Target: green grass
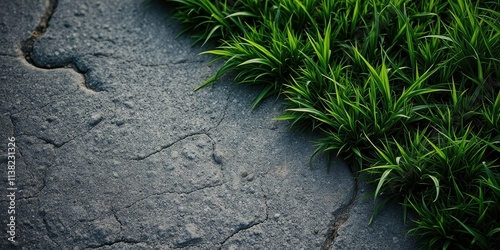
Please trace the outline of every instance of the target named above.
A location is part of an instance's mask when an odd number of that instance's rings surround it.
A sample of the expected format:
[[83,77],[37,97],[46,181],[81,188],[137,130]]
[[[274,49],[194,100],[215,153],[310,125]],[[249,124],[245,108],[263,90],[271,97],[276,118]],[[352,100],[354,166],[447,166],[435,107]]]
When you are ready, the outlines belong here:
[[188,33],[202,45],[208,42],[218,47],[203,52],[225,62],[219,71],[198,88],[215,84],[222,75],[233,72],[237,83],[258,85],[262,87],[261,93],[255,97],[252,109],[268,96],[282,96],[287,110],[277,119],[289,122],[295,128],[320,131],[324,136],[316,142],[317,148],[313,156],[320,153],[333,154],[346,159],[356,173],[365,172],[366,180],[375,186],[374,199],[395,200],[400,202],[405,211],[413,210],[418,217],[409,232],[419,238],[422,248],[465,249],[500,249],[500,167],[500,2],[493,0],[420,1],[398,0],[224,0],[168,0],[175,8],[175,17],[184,24]]

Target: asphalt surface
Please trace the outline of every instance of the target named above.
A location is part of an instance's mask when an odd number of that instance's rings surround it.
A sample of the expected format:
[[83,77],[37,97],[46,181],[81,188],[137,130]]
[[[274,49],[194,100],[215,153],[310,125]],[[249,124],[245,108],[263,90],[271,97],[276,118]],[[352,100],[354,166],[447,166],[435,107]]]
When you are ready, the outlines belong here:
[[348,167],[340,160],[331,161],[328,172],[325,159],[318,156],[310,170],[308,162],[315,148],[311,142],[317,135],[290,131],[288,123],[272,120],[284,110],[278,100],[268,100],[251,113],[251,102],[260,89],[234,84],[228,76],[213,87],[194,92],[194,88],[215,73],[220,64],[210,64],[211,57],[198,55],[204,49],[193,45],[193,41],[185,36],[177,37],[182,28],[170,17],[171,9],[159,3],[147,4],[141,1],[51,1],[33,0],[11,1],[1,0],[0,5],[0,116],[1,179],[0,216],[1,220],[0,249],[340,249],[415,249],[416,240],[406,235],[407,225],[403,224],[402,209],[394,203],[382,211],[372,224],[367,225],[373,210],[373,199],[362,199],[371,188],[353,179]]

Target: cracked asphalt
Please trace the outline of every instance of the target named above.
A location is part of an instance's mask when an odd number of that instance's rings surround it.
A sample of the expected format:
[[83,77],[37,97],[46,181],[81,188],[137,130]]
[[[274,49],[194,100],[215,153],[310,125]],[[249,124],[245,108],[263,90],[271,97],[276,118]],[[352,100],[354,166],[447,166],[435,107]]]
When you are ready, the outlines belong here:
[[[318,157],[310,170],[309,159],[314,150],[314,134],[298,134],[288,129],[289,124],[272,120],[284,110],[278,101],[269,100],[250,113],[251,101],[260,92],[258,88],[235,85],[228,76],[212,89],[192,90],[217,71],[220,64],[210,64],[211,57],[198,55],[202,48],[191,45],[193,41],[184,36],[177,37],[182,28],[168,16],[173,11],[158,3],[146,4],[139,0],[108,1],[21,0],[17,1],[0,1],[0,116],[1,146],[0,249],[402,249],[415,249],[416,240],[406,236],[401,207],[393,204],[379,214],[372,225],[367,225],[373,210],[373,199],[362,199],[371,188],[354,180],[347,166],[341,160],[333,160],[328,167],[325,159]],[[8,181],[8,141],[15,137],[15,183]],[[15,224],[14,237],[8,232],[13,220]],[[14,208],[11,193],[8,187],[15,187]]]

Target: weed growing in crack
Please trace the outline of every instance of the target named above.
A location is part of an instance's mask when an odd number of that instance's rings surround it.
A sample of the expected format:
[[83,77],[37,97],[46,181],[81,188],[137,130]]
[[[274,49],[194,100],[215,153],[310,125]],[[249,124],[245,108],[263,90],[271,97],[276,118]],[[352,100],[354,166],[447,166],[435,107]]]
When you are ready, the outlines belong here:
[[400,202],[405,210],[413,210],[418,216],[410,232],[422,238],[422,248],[466,249],[475,248],[489,249],[500,248],[500,225],[497,220],[500,213],[500,170],[499,166],[500,146],[500,7],[499,1],[459,0],[407,1],[403,0],[347,1],[319,0],[166,0],[176,6],[175,17],[186,25],[186,30],[200,43],[213,42],[220,46],[205,52],[224,62],[220,70],[199,87],[214,84],[224,73],[233,72],[237,83],[262,85],[262,91],[254,100],[253,109],[266,97],[280,95],[285,98],[286,112],[276,119],[289,121],[293,127],[321,131],[324,137],[316,142],[316,153],[333,153],[347,160],[355,170],[367,172],[367,181],[376,185],[375,198],[394,199]]

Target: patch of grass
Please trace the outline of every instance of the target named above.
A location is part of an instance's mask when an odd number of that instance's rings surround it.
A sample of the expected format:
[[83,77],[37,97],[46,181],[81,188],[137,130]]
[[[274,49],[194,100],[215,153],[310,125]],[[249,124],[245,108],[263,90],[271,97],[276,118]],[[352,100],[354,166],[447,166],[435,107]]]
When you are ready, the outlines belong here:
[[175,17],[186,26],[186,30],[199,43],[212,42],[219,46],[205,52],[224,62],[220,70],[199,87],[214,84],[221,75],[233,72],[237,83],[262,85],[262,91],[254,100],[253,109],[266,97],[282,95],[287,109],[277,120],[289,121],[294,128],[322,131],[323,137],[316,142],[316,153],[332,153],[347,160],[355,171],[367,172],[368,180],[376,186],[375,199],[384,193],[386,198],[399,201],[405,210],[413,210],[419,216],[410,232],[421,238],[422,248],[467,249],[489,249],[500,248],[500,224],[497,220],[500,214],[500,170],[499,166],[500,146],[500,2],[492,0],[434,0],[430,1],[380,0],[367,1],[355,0],[336,1],[327,0],[166,0],[176,6]]
[[236,71],[235,81],[248,84],[258,84],[264,86],[261,93],[254,101],[253,108],[265,98],[271,95],[280,93],[284,83],[294,75],[293,69],[300,66],[303,62],[304,53],[309,47],[305,44],[297,33],[287,25],[282,30],[272,22],[266,22],[258,27],[248,27],[245,31],[244,36],[233,36],[217,49],[210,50],[204,53],[215,55],[220,59],[226,59],[225,63],[215,75],[199,87],[200,88],[217,80],[220,76],[229,71]]

